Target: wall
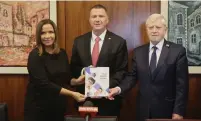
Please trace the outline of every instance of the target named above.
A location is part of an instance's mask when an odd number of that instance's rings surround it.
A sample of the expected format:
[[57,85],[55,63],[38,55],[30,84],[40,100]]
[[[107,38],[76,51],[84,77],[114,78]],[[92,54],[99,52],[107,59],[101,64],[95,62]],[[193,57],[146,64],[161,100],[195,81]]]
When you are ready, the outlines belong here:
[[[147,42],[147,38],[145,30],[144,22],[149,15],[156,12],[160,13],[160,1],[131,1],[127,2],[113,1],[105,1],[101,2],[97,1],[86,1],[88,2],[79,1],[75,2],[71,1],[58,1],[57,4],[57,13],[58,17],[57,19],[58,23],[57,23],[59,31],[60,39],[60,44],[62,48],[65,48],[70,58],[71,56],[71,51],[73,43],[74,38],[91,30],[88,22],[89,12],[90,7],[98,3],[105,5],[108,9],[108,13],[110,18],[109,30],[121,36],[127,40],[128,49],[129,55],[129,66],[131,63],[132,51],[135,47]],[[8,103],[9,117],[11,121],[22,121],[23,117],[23,111],[24,95],[26,91],[26,87],[28,76],[26,75],[0,75],[0,102],[4,102]],[[190,84],[189,99],[187,111],[187,118],[201,118],[201,75],[190,75]],[[139,88],[137,87],[130,91],[123,102],[123,106],[121,116],[121,121],[133,121],[135,117],[135,106],[136,90]],[[73,99],[69,97],[67,114],[76,114],[76,111],[73,107]]]

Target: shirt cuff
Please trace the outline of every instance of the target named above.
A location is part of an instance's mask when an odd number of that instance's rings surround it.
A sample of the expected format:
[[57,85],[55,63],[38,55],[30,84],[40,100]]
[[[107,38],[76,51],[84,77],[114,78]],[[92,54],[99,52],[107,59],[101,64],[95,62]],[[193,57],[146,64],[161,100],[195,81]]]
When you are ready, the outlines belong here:
[[118,89],[118,94],[122,93],[121,92],[121,88],[118,86],[116,87],[114,87]]

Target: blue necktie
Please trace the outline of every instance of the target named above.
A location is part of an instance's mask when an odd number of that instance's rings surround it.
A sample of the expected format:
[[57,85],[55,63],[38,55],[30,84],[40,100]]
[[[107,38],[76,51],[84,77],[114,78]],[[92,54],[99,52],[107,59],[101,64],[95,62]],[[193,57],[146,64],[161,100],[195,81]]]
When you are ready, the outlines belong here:
[[151,47],[154,49],[151,57],[150,66],[151,72],[153,75],[153,73],[156,68],[157,58],[156,53],[157,47],[155,46]]

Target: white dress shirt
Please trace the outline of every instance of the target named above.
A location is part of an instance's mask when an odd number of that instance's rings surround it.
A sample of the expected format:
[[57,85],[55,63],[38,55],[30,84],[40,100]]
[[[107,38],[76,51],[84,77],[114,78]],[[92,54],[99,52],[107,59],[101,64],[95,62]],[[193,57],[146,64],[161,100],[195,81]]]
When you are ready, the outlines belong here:
[[[99,53],[100,53],[104,40],[107,30],[106,28],[105,31],[98,37],[100,37],[99,46]],[[92,35],[90,47],[91,53],[92,56],[93,49],[95,42],[95,40],[97,37],[93,32],[92,30]],[[85,72],[84,67],[81,71],[81,74],[79,75],[84,75],[84,70]],[[91,67],[92,67],[92,65],[88,66]]]
[[[164,43],[164,39],[162,40],[156,45],[155,45],[150,42],[149,51],[149,63],[150,65],[151,58],[154,48],[151,47],[155,46],[157,47],[156,53],[157,59],[157,65],[158,63],[162,49]],[[121,93],[121,89],[119,86],[115,87],[116,88],[117,88],[119,92],[117,93],[120,94]]]
[[[103,43],[107,30],[106,30],[98,37],[100,37],[99,46],[99,51],[100,53]],[[91,46],[91,55],[92,53],[95,42],[95,40],[97,37],[93,32],[92,30]]]
[[154,50],[155,49],[151,47],[156,46],[157,47],[156,52],[157,61],[156,64],[157,65],[160,57],[161,51],[162,53],[162,48],[164,43],[164,39],[162,40],[156,45],[153,45],[150,41],[149,52],[149,65],[150,63],[152,54]]

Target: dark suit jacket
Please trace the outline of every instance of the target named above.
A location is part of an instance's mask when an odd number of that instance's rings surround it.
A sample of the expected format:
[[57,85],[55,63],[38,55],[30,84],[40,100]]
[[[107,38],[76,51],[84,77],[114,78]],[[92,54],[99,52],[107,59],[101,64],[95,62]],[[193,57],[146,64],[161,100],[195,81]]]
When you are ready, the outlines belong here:
[[173,112],[174,113],[179,114],[183,116],[185,112],[186,106],[187,104],[189,83],[188,76],[188,65],[185,48],[180,45],[168,41],[164,41],[164,43],[157,67],[152,75],[149,68],[149,44],[144,45],[134,49],[134,55],[132,61],[133,65],[132,66],[132,72],[128,73],[122,84],[120,86],[122,94],[126,92],[130,89],[135,85],[137,80],[139,81],[139,91],[137,99],[137,110],[138,114],[137,121],[143,121],[151,116],[153,118],[171,118]]
[[[128,60],[128,55],[126,42],[124,39],[117,35],[107,30],[107,32],[100,52],[98,61],[97,62],[97,67],[109,67],[110,69],[110,88],[114,87],[119,85],[121,80],[123,79],[123,76],[127,70]],[[76,77],[80,76],[80,73],[83,68],[92,65],[91,53],[90,44],[92,35],[92,31],[76,38],[74,41],[74,43],[72,51],[71,64],[72,74]],[[84,93],[84,85],[80,85],[82,86],[77,86],[77,91]]]

